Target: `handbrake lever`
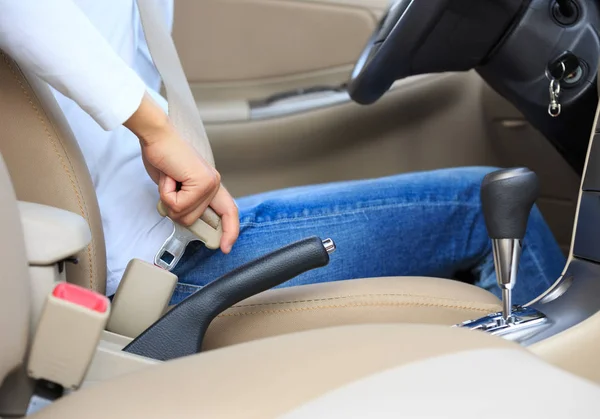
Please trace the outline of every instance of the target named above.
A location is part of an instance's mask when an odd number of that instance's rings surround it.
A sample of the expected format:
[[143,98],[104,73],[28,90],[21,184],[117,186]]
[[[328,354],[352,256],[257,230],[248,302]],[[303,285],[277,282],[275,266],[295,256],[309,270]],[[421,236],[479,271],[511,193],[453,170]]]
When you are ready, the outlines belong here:
[[325,266],[329,263],[329,254],[335,250],[335,245],[331,239],[322,240],[317,237],[311,237],[291,244],[241,266],[202,288],[173,308],[129,344],[123,350],[130,353],[154,359],[165,361],[194,354],[201,351],[204,337],[209,325],[217,315],[240,301],[281,284],[306,271]]

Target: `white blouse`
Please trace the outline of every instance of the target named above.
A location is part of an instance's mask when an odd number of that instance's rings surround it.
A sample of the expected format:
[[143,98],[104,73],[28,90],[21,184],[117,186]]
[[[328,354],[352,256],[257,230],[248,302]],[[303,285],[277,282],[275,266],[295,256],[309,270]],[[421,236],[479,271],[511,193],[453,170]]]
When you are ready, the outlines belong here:
[[[160,78],[153,65],[145,41],[135,0],[0,0],[0,47],[24,69],[34,73],[49,84],[79,143],[94,182],[101,210],[107,250],[108,272],[107,295],[113,294],[128,262],[135,257],[152,263],[155,254],[171,232],[172,224],[157,213],[156,207],[159,197],[156,185],[147,176],[141,160],[139,143],[134,135],[122,125],[137,109],[146,90],[166,107],[166,102],[159,96]],[[171,29],[173,14],[173,0],[155,0],[161,2],[166,22]]]

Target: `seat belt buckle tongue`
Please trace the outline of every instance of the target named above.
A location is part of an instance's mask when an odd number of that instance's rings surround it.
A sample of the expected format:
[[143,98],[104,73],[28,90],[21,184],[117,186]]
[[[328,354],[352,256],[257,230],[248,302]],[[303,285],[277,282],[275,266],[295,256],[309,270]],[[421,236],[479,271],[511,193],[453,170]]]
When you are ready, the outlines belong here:
[[27,367],[28,375],[39,382],[48,382],[66,389],[77,389],[81,384],[96,352],[97,346],[110,314],[110,303],[107,297],[93,291],[69,283],[61,283],[56,286],[51,294],[47,297],[33,341]]
[[[161,247],[155,256],[154,263],[157,266],[168,271],[172,271],[177,265],[184,253],[189,243],[195,241],[202,241],[208,249],[215,250],[219,248],[221,239],[223,232],[220,218],[210,207],[205,212],[195,223],[188,227],[185,227],[173,221],[173,232]],[[164,217],[168,217],[167,210],[161,200],[157,207],[159,214]]]

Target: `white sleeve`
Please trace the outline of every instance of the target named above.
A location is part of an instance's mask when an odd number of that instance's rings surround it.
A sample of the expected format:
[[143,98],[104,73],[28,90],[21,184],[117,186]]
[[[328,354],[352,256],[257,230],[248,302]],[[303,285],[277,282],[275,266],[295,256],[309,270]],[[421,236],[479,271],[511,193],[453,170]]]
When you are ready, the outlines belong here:
[[115,52],[75,3],[71,0],[0,0],[0,47],[24,68],[34,73],[64,95],[72,99],[85,111],[89,114],[106,130],[112,130],[126,121],[138,108],[146,88],[144,82]]

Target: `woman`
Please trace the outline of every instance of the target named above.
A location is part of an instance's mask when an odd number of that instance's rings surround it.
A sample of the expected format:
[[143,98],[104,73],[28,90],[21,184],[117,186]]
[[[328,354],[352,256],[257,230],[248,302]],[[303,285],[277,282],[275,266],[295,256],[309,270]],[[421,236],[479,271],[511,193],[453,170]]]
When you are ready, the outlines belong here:
[[[166,103],[159,94],[160,80],[148,53],[134,0],[0,0],[0,46],[20,64],[49,83],[81,147],[95,186],[103,219],[108,255],[108,296],[114,293],[128,261],[136,257],[150,262],[171,231],[171,223],[158,215],[154,207],[159,198],[168,206],[170,218],[188,225],[198,218],[209,204],[222,217],[224,230],[220,252],[211,252],[196,244],[190,245],[175,271],[180,282],[172,301],[177,302],[211,280],[239,265],[287,243],[311,235],[334,238],[339,250],[328,267],[303,274],[285,285],[387,275],[422,275],[452,277],[459,272],[471,273],[479,285],[496,292],[491,247],[485,229],[479,203],[479,185],[488,168],[466,168],[402,175],[383,179],[296,188],[238,199],[237,204],[220,184],[220,176],[177,133],[165,112]],[[564,265],[564,258],[538,210],[533,210],[525,244],[514,302],[523,303],[542,292],[556,279]],[[161,0],[166,22],[171,27],[173,5],[171,0]]]

